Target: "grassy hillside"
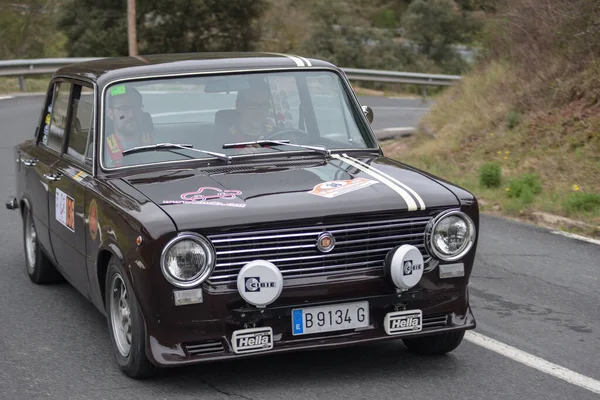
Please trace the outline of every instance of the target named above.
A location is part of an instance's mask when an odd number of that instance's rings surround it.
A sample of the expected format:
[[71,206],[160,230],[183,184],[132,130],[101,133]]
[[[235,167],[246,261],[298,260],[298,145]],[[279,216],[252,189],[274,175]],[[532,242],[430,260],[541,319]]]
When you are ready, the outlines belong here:
[[[600,58],[600,6],[589,0],[568,2],[560,0],[508,0],[508,5],[487,22],[496,30],[487,36],[488,55],[470,75],[438,99],[431,112],[425,117],[416,137],[404,142],[400,141],[384,144],[386,154],[458,183],[475,193],[482,202],[482,210],[527,218],[532,216],[534,211],[544,211],[585,221],[591,225],[600,226]],[[597,234],[600,228],[590,228],[587,233]]]

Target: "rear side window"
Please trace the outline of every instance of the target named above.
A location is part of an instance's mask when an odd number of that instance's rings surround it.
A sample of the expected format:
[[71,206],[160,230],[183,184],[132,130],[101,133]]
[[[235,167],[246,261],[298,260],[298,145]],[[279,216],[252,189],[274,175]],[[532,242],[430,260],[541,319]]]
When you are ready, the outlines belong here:
[[60,152],[62,149],[67,119],[70,93],[72,84],[68,82],[60,82],[56,84],[54,100],[53,102],[48,135],[44,137],[44,142],[49,147]]
[[92,157],[93,126],[92,122],[93,112],[93,89],[90,87],[75,85],[73,89],[72,114],[69,133],[67,153],[74,158],[82,162],[84,162]]

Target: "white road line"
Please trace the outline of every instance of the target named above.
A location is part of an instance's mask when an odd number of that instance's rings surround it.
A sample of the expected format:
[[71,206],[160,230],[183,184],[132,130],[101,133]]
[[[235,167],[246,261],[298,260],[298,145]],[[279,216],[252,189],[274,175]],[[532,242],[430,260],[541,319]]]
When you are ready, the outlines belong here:
[[555,377],[562,380],[580,387],[597,394],[600,394],[600,381],[596,380],[555,364],[536,356],[530,354],[506,344],[473,331],[467,331],[465,335],[466,340],[523,364]]
[[0,96],[0,100],[9,99],[13,98],[15,96]]
[[564,236],[570,238],[579,240],[598,245],[600,245],[600,240],[594,239],[587,237],[567,232],[559,231],[551,231],[551,233]]

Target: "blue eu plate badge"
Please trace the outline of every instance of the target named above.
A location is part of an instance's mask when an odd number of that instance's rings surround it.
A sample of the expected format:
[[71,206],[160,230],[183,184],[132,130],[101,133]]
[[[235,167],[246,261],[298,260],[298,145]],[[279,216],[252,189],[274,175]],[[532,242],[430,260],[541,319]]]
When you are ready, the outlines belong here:
[[293,330],[293,334],[302,334],[304,330],[303,325],[303,314],[301,309],[294,309],[292,312]]

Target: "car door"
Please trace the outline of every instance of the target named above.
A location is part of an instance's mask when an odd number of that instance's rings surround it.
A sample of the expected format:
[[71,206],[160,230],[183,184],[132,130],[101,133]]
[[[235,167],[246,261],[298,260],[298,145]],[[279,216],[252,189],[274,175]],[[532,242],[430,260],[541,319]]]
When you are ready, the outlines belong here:
[[24,170],[27,198],[36,228],[37,239],[46,254],[51,260],[56,261],[52,249],[49,232],[48,193],[52,182],[47,179],[51,173],[51,167],[59,158],[62,145],[62,138],[54,127],[56,121],[60,121],[64,112],[65,100],[69,95],[71,87],[60,82],[53,82],[48,92],[36,140],[31,142],[29,146],[22,147],[19,156],[21,166]]
[[89,156],[93,134],[92,124],[93,116],[93,86],[77,81],[72,81],[65,122],[60,127],[63,131],[64,142],[59,159],[54,163],[50,169],[52,184],[48,193],[49,197],[49,219],[50,237],[56,260],[65,275],[72,285],[82,293],[87,295],[89,287],[86,264],[86,224],[85,220],[86,210],[86,187],[92,177],[91,161]]

